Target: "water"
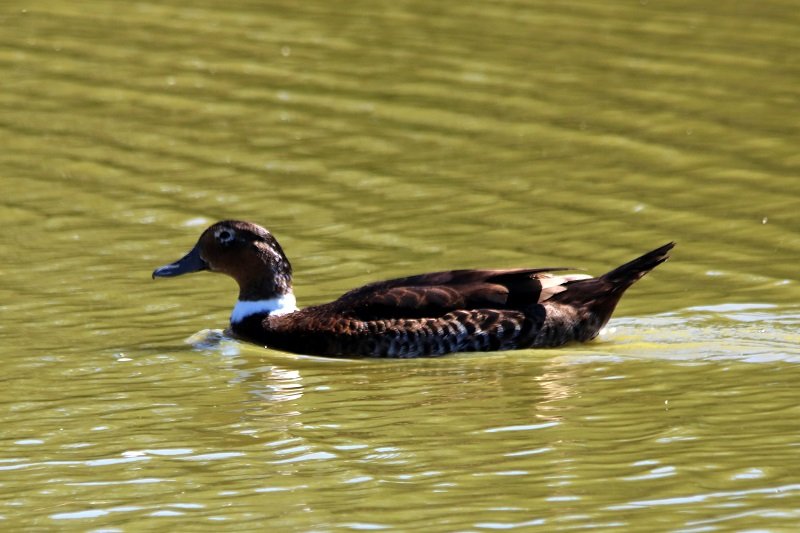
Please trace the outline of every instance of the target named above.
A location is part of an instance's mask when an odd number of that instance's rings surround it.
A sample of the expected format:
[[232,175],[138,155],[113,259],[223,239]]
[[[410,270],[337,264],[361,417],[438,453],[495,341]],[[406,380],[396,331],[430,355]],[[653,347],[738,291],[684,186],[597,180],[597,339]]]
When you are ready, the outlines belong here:
[[[798,521],[800,478],[797,417],[800,228],[796,109],[798,18],[793,2],[718,4],[677,2],[439,3],[211,2],[11,2],[0,8],[0,221],[0,367],[4,385],[0,394],[0,524],[8,530],[253,530],[338,531],[384,529],[439,531],[606,529],[637,531],[790,530]],[[449,268],[573,265],[598,274],[668,241],[678,241],[673,258],[631,289],[599,341],[566,349],[459,355],[415,361],[338,361],[270,351],[220,338],[236,293],[232,280],[209,273],[152,282],[150,272],[188,250],[203,227],[220,218],[249,219],[271,228],[294,263],[299,304],[317,304],[368,281]]]

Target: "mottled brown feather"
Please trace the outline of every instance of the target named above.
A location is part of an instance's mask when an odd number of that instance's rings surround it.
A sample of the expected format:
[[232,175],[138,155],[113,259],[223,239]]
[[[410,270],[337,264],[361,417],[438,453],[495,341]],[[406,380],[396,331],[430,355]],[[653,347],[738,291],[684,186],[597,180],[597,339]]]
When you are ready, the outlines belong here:
[[[351,291],[328,305],[330,312],[364,320],[435,317],[454,310],[490,308],[495,309],[522,309],[552,296],[555,292],[551,287],[567,281],[569,277],[562,278],[550,276],[549,272],[566,269],[562,268],[541,268],[537,269],[493,270],[463,270],[431,273],[373,283]],[[547,279],[549,291],[543,292],[542,279]]]

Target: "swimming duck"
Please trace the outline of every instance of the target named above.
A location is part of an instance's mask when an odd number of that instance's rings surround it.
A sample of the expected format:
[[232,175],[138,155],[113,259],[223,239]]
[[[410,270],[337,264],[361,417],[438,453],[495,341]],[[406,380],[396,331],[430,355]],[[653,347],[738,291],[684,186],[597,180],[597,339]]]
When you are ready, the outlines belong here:
[[460,270],[436,272],[372,283],[350,291],[330,303],[298,309],[292,287],[292,267],[274,236],[261,226],[244,221],[226,220],[214,224],[205,230],[194,247],[180,260],[155,270],[152,277],[170,277],[205,270],[227,274],[239,284],[239,296],[230,318],[232,333],[241,339],[279,350],[314,355],[410,358],[466,351],[484,351],[556,347],[572,341],[584,342],[593,339],[607,322],[626,289],[648,272],[666,260],[675,243],[668,243],[597,278],[582,274],[555,275],[567,268],[538,268],[495,270]]

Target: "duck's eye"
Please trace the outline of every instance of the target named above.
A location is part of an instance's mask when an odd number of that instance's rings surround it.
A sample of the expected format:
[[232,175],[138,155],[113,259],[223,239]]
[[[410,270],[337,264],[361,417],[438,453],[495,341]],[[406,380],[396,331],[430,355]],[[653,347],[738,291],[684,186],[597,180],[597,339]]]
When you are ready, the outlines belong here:
[[234,232],[228,229],[220,229],[215,234],[215,239],[221,244],[226,245],[232,243],[235,238]]

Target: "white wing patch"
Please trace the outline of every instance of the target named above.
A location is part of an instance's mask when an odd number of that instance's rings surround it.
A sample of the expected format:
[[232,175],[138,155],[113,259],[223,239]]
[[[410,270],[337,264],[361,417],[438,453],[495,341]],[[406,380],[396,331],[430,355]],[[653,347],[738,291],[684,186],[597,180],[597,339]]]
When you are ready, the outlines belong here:
[[537,277],[541,284],[542,288],[538,302],[540,303],[545,301],[557,294],[566,290],[563,284],[572,281],[591,279],[593,276],[585,274],[575,274],[560,276],[547,275]]

